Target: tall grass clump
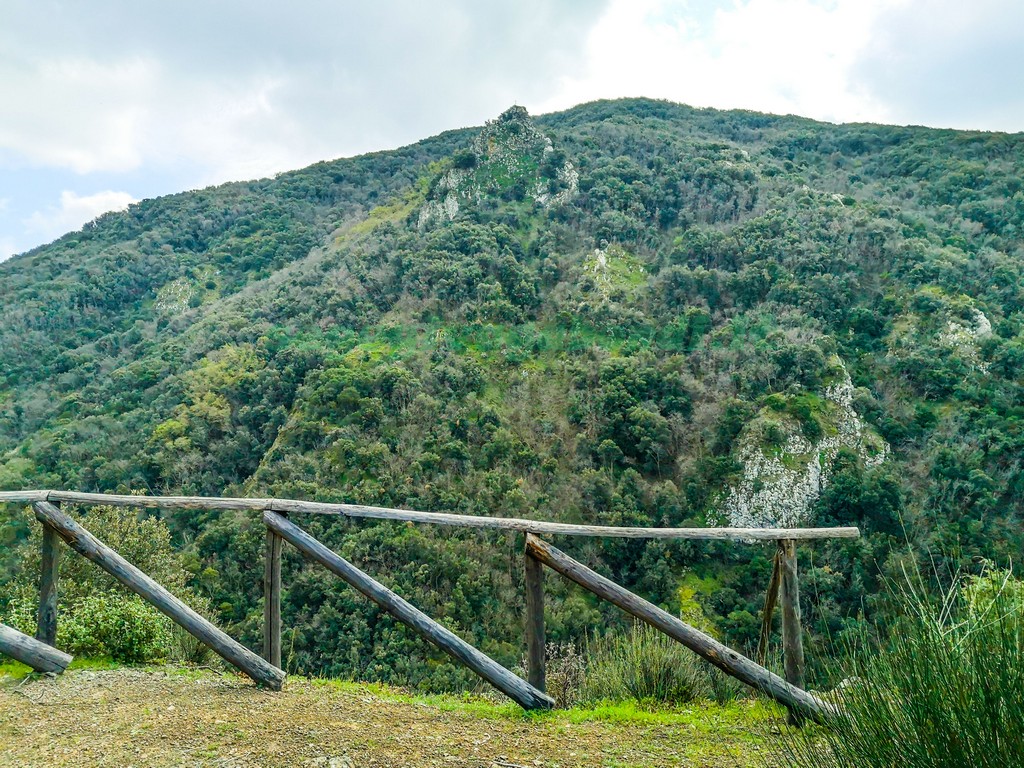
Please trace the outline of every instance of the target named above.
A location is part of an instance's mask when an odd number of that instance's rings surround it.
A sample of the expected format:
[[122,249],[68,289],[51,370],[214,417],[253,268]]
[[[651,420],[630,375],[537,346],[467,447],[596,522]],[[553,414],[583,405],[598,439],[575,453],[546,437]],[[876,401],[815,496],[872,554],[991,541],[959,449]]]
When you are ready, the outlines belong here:
[[895,596],[904,616],[891,630],[880,647],[873,648],[865,641],[852,653],[847,672],[852,676],[833,697],[841,712],[820,727],[788,731],[781,747],[780,763],[801,768],[1012,768],[1024,765],[1024,585],[1007,572],[990,569],[980,576],[959,579],[940,600],[928,600],[918,588],[901,588]]
[[588,660],[580,698],[586,702],[634,700],[639,703],[676,705],[710,699],[722,701],[735,698],[738,690],[717,677],[718,673],[688,649],[659,631],[637,621],[629,634],[609,636],[592,641],[587,650]]

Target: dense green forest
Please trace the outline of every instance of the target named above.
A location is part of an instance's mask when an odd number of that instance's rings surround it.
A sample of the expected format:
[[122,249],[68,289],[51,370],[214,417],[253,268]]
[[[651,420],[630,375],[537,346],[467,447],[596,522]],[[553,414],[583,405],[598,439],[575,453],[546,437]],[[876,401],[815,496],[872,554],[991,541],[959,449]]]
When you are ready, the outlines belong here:
[[[880,583],[913,560],[939,577],[1021,557],[1024,490],[1024,136],[868,125],[830,125],[794,117],[697,109],[648,99],[593,103],[535,119],[514,107],[482,129],[452,131],[406,148],[320,164],[267,179],[143,201],[0,266],[0,488],[269,496],[616,525],[857,525],[864,537],[801,548],[803,607],[813,665],[864,622],[884,621]],[[332,547],[509,666],[522,656],[522,541],[511,535],[317,518],[305,522]],[[290,670],[457,690],[471,678],[355,594],[285,549],[284,657]],[[773,551],[761,545],[573,539],[557,545],[670,610],[692,616],[737,648],[753,648]],[[255,515],[178,511],[164,519],[187,568],[187,590],[204,599],[217,622],[256,648],[260,633],[263,529]],[[549,633],[553,641],[582,643],[590,634],[628,626],[615,609],[551,577]],[[13,506],[0,513],[0,614],[30,570],[28,513]]]

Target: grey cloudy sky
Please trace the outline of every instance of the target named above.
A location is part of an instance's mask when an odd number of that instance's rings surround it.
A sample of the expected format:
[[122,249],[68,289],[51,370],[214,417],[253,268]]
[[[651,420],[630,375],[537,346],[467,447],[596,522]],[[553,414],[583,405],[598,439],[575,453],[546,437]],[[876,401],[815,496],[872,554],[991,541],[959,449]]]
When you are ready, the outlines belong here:
[[1024,131],[1024,92],[1017,81],[1024,68],[1024,4],[1018,0],[776,0],[419,0],[292,0],[288,3],[232,0],[176,0],[172,2],[0,0],[0,260],[50,240],[130,201],[230,180],[259,177],[321,160],[405,144],[450,128],[479,124],[516,102],[537,114],[598,98],[650,96],[701,106],[793,113],[831,121],[874,121],[1011,131]]

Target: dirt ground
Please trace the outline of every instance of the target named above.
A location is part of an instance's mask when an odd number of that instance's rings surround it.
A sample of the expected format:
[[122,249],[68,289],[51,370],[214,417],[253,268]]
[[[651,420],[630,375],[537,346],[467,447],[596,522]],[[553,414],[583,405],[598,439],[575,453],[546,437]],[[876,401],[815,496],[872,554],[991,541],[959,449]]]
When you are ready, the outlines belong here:
[[63,677],[0,682],[0,766],[112,766],[141,768],[151,766],[320,766],[327,768],[470,766],[484,768],[626,766],[704,766],[711,768],[761,765],[758,755],[770,728],[765,718],[709,707],[673,716],[623,722],[601,719],[600,714],[560,713],[526,717],[505,708],[412,698],[367,686],[339,685],[289,678],[282,693],[263,691],[243,680],[205,672],[124,669],[104,671],[69,671]]

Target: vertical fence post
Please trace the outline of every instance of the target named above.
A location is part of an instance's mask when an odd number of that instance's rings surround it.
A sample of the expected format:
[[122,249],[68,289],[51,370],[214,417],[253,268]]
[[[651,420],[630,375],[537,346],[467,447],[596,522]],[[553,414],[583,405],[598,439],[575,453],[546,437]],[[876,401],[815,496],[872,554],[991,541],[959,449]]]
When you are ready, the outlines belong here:
[[60,550],[60,537],[54,528],[47,524],[43,524],[43,533],[41,555],[41,568],[39,586],[39,604],[36,639],[50,646],[56,646],[57,626],[57,597]]
[[796,549],[796,542],[792,540],[783,540],[778,543],[781,566],[781,595],[785,678],[789,683],[802,689],[805,687],[804,650],[803,652]]
[[525,572],[526,608],[525,627],[528,655],[528,682],[541,692],[546,692],[546,641],[544,616],[543,567],[541,562],[535,558],[528,549],[524,555]]
[[281,560],[283,540],[278,534],[267,528],[265,547],[265,567],[263,587],[264,595],[264,623],[263,658],[276,667],[281,668]]
[[766,662],[768,646],[770,641],[773,617],[779,596],[781,576],[781,550],[777,550],[773,559],[773,568],[765,600],[762,618],[762,624],[756,659],[758,664],[764,666]]

